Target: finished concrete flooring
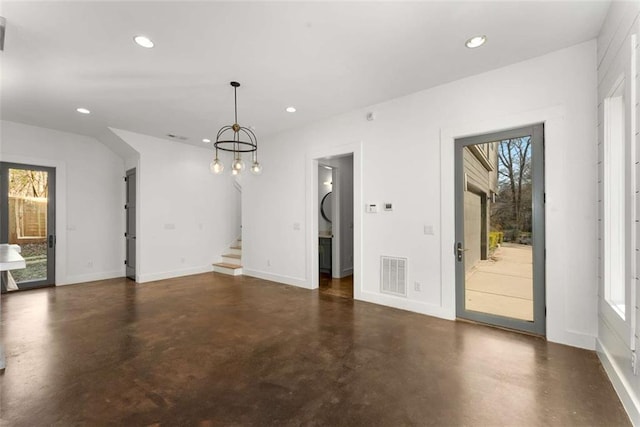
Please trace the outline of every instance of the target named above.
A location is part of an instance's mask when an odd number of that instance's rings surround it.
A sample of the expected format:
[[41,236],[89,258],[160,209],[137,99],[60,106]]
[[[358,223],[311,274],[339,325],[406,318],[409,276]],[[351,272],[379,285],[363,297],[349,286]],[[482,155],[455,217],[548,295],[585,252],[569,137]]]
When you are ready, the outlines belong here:
[[629,421],[594,352],[548,343],[543,339],[468,323],[454,322],[250,278],[210,273],[138,285],[124,279],[14,293],[2,296],[2,330],[8,365],[0,380],[0,424],[9,426],[78,425],[172,426],[283,425],[370,425],[387,426],[416,425],[541,426],[629,425]]

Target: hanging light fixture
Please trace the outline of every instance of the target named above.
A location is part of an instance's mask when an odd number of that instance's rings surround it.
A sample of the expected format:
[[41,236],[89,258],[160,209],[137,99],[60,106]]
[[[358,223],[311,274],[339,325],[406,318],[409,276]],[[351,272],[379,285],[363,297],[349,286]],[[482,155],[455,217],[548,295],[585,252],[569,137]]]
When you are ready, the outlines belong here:
[[238,124],[237,113],[237,89],[241,84],[237,82],[233,81],[229,83],[234,89],[234,100],[235,120],[233,125],[223,126],[218,132],[214,146],[216,151],[215,158],[210,165],[211,172],[218,175],[224,171],[224,165],[219,159],[218,154],[218,150],[234,153],[231,167],[233,175],[239,175],[245,168],[245,164],[241,157],[242,153],[252,153],[252,164],[250,169],[253,174],[258,175],[262,172],[262,167],[258,161],[257,152],[257,139],[254,133],[251,129],[243,127]]

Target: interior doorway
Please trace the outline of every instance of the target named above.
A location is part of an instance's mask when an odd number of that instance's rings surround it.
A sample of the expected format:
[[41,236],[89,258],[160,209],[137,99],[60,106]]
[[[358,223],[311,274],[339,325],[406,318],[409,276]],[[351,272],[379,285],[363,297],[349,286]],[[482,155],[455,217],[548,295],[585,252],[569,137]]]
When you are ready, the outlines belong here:
[[0,162],[0,242],[19,245],[26,262],[26,268],[11,271],[7,287],[3,292],[9,290],[22,290],[55,285],[55,168],[15,163]]
[[327,157],[318,159],[318,176],[317,197],[319,209],[317,213],[318,229],[318,281],[320,294],[332,295],[348,298],[353,298],[354,292],[353,277],[354,255],[354,206],[353,153],[347,155]]
[[126,219],[126,229],[125,233],[126,247],[126,257],[125,261],[126,267],[126,277],[132,280],[136,280],[136,221],[136,204],[137,200],[136,171],[136,167],[126,171],[125,183],[126,185],[126,201],[125,205]]
[[544,133],[543,124],[511,130],[455,140],[456,258],[456,313],[457,317],[542,335],[545,335],[544,185]]

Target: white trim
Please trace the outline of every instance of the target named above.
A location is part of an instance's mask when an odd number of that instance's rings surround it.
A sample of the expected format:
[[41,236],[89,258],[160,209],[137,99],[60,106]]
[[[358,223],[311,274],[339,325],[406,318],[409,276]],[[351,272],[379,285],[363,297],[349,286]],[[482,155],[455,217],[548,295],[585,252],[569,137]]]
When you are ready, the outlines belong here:
[[344,278],[345,277],[353,274],[353,268],[351,267],[352,268],[347,268],[342,270],[340,278]]
[[244,269],[243,275],[256,278],[288,285],[290,285],[306,289],[312,289],[309,285],[308,281],[303,278],[297,278],[289,276],[282,275],[270,273],[262,271]]
[[56,283],[56,286],[64,286],[88,282],[118,278],[124,278],[123,271],[114,271],[95,273],[86,274],[71,276],[67,277],[66,282],[62,283]]
[[[456,299],[455,280],[456,280],[454,247],[455,243],[455,189],[454,185],[455,175],[455,139],[479,135],[541,123],[545,123],[545,138],[553,142],[562,140],[565,131],[562,125],[565,113],[565,105],[559,105],[512,115],[493,118],[489,120],[460,122],[441,128],[440,137],[440,156],[441,210],[440,221],[441,237],[440,241],[441,247],[441,309],[445,318],[456,318]],[[547,338],[552,341],[566,343],[567,331],[557,332],[547,317]],[[546,296],[547,307],[553,304],[562,304],[564,301],[550,301],[550,294],[547,287]],[[555,278],[555,282],[561,281],[561,278]]]
[[363,291],[360,296],[359,300],[399,309],[405,310],[421,314],[428,315],[449,320],[455,320],[455,316],[451,317],[449,312],[439,305],[426,303],[421,301],[408,299],[405,297],[386,294]]
[[315,289],[319,287],[318,232],[318,173],[318,160],[327,157],[353,154],[353,201],[354,205],[353,222],[353,245],[354,299],[361,300],[362,288],[362,220],[363,215],[362,192],[362,157],[363,145],[361,141],[347,144],[325,147],[319,147],[308,151],[306,155],[306,225],[306,246],[307,250],[306,261],[306,288]]
[[626,207],[626,165],[627,161],[625,150],[628,139],[626,132],[627,125],[625,115],[625,95],[627,91],[624,72],[617,79],[603,102],[603,126],[604,132],[603,149],[603,215],[602,219],[603,229],[602,237],[604,244],[603,255],[604,273],[603,277],[604,289],[604,300],[611,305],[614,312],[625,322],[628,314],[625,301],[630,294],[626,292]]
[[333,237],[331,241],[332,245],[332,278],[339,278],[340,270],[342,263],[342,256],[341,251],[342,243],[342,234],[341,201],[342,198],[341,193],[342,189],[341,180],[341,174],[345,171],[342,171],[340,166],[332,166],[331,177],[332,175],[332,221],[331,225]]
[[637,34],[631,34],[631,68],[629,86],[630,84],[630,104],[631,108],[630,121],[630,129],[629,156],[627,162],[630,178],[628,182],[631,189],[627,194],[628,198],[627,201],[630,211],[630,216],[629,220],[631,231],[630,236],[628,272],[632,273],[628,275],[630,294],[630,349],[635,352],[637,349],[636,337],[637,331],[637,288],[638,266],[635,251],[640,243],[637,239],[638,226],[636,220],[638,217],[637,204],[635,203],[637,196],[636,191],[639,190],[638,185],[635,162],[637,158],[637,154],[636,150],[637,144],[637,125],[636,121],[637,113]]
[[625,376],[618,365],[615,360],[604,346],[601,341],[597,338],[596,343],[597,354],[609,378],[629,417],[634,425],[640,425],[640,403],[632,385],[628,383]]
[[147,274],[142,274],[138,276],[139,278],[138,283],[143,283],[179,277],[211,272],[213,271],[213,267],[210,265],[204,265],[206,266],[195,267],[170,271]]

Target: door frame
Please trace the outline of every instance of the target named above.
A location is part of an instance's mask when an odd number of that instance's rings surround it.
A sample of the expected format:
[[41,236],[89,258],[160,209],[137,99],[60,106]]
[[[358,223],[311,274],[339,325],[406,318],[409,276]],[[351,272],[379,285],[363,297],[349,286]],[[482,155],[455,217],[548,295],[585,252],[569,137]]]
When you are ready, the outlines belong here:
[[[137,183],[137,170],[135,166],[133,168],[126,170],[125,177],[125,258],[125,277],[136,281],[137,271],[137,231],[138,233],[137,220],[138,188]],[[135,196],[134,207],[135,211],[133,221],[133,227],[135,231],[134,235],[130,237],[129,198],[129,184],[133,176],[134,198]],[[130,240],[133,240],[133,267],[130,267],[131,256],[130,255]],[[130,274],[130,269],[133,269],[133,275]]]
[[464,242],[464,170],[463,153],[466,146],[515,138],[531,134],[531,145],[532,179],[533,183],[532,206],[533,281],[533,306],[534,321],[532,322],[485,313],[466,310],[464,254],[461,262],[459,258],[455,261],[455,301],[456,317],[507,328],[514,329],[541,335],[546,335],[546,306],[545,217],[544,156],[544,123],[532,125],[474,136],[455,139],[454,158],[455,226],[456,258],[459,244]]
[[362,287],[362,236],[361,229],[363,217],[362,188],[362,141],[347,144],[327,147],[320,147],[308,151],[306,157],[306,173],[307,177],[306,184],[306,213],[307,225],[306,230],[307,234],[306,275],[304,282],[299,282],[302,286],[317,290],[319,286],[319,262],[318,258],[319,244],[318,234],[319,230],[318,211],[319,207],[318,194],[318,166],[322,159],[328,157],[337,157],[353,154],[353,201],[354,205],[353,222],[353,294],[354,300],[362,300],[365,293]]
[[55,286],[56,282],[56,193],[56,167],[13,162],[2,161],[0,164],[0,241],[8,242],[8,169],[18,169],[44,171],[48,173],[47,232],[47,277],[43,280],[30,281],[18,286],[20,290],[31,289],[50,286]]

